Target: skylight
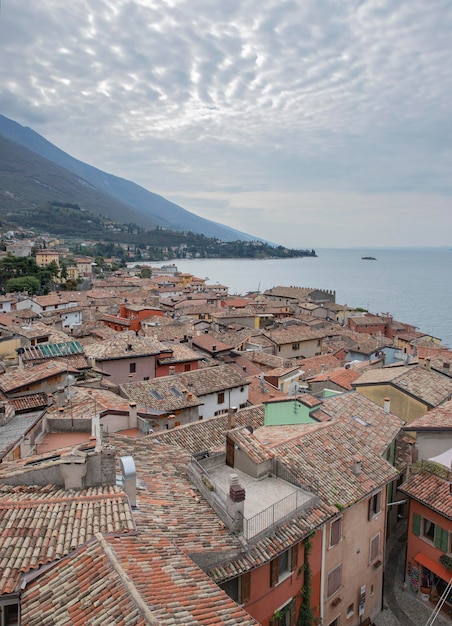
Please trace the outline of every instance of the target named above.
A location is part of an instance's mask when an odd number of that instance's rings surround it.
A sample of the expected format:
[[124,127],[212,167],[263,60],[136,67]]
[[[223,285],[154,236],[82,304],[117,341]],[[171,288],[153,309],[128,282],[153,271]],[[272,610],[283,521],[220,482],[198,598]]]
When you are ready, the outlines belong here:
[[361,425],[365,427],[369,427],[370,425],[370,424],[358,416],[356,416],[358,415],[352,416],[352,420],[353,419]]

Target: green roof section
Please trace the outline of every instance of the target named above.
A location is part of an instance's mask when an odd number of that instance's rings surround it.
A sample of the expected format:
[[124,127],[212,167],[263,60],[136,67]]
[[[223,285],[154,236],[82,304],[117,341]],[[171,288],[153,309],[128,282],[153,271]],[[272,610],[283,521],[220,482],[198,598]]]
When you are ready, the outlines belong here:
[[308,407],[300,402],[296,399],[289,399],[270,402],[265,404],[265,408],[264,425],[284,425],[305,424],[318,423],[309,415],[313,408],[314,407]]
[[83,346],[77,341],[72,341],[68,342],[59,343],[51,344],[40,344],[36,346],[40,351],[43,357],[48,358],[67,356],[77,354],[82,354],[84,351]]

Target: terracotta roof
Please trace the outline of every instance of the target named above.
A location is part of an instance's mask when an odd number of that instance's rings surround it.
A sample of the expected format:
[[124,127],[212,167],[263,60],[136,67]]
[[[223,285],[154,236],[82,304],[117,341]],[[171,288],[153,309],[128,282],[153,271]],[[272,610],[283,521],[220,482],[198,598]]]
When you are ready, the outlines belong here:
[[452,429],[452,400],[449,400],[433,409],[425,413],[425,414],[414,420],[403,429],[405,430],[417,431],[440,430],[447,430]]
[[260,463],[268,460],[274,458],[274,453],[259,442],[260,441],[254,436],[246,426],[229,431],[228,436],[254,463]]
[[301,377],[304,381],[323,372],[333,370],[341,366],[341,361],[331,354],[320,354],[320,355],[311,357],[298,361],[298,367],[302,372]]
[[410,366],[386,367],[369,370],[360,376],[354,383],[354,387],[362,385],[390,384],[398,389],[415,397],[429,406],[434,407],[448,399],[452,396],[452,380],[436,372],[427,369],[418,365]]
[[192,337],[193,345],[202,350],[208,351],[212,354],[223,351],[232,349],[234,347],[233,344],[226,343],[208,333]]
[[87,345],[85,349],[87,357],[97,360],[110,360],[124,358],[142,357],[159,354],[168,350],[168,347],[153,338],[136,335],[135,332],[122,332],[116,334],[112,337],[96,344]]
[[330,381],[345,390],[352,390],[353,388],[352,383],[359,378],[365,369],[369,367],[369,361],[363,361],[363,362],[352,367],[345,367],[334,370],[330,370],[314,377],[309,379],[309,383],[312,383]]
[[138,403],[150,410],[165,413],[191,407],[199,406],[203,404],[202,400],[193,392],[188,392],[186,384],[180,378],[181,375],[171,375],[150,380],[128,383],[119,386],[121,394],[130,400]]
[[[383,454],[389,446],[395,439],[405,422],[399,417],[386,411],[381,407],[366,397],[356,392],[350,392],[333,396],[323,399],[320,410],[324,416],[329,416],[330,420],[345,420],[354,435],[378,454]],[[311,415],[316,418],[316,411]]]
[[32,394],[9,399],[9,403],[14,409],[16,413],[22,413],[26,412],[33,411],[47,407],[49,402],[47,393],[42,392]]
[[452,496],[450,493],[450,484],[448,480],[433,473],[423,471],[411,475],[408,479],[399,489],[401,492],[423,504],[436,512],[452,520]]
[[2,539],[0,546],[0,594],[13,592],[16,588],[21,574],[65,556],[98,532],[107,533],[111,532],[120,533],[136,531],[132,516],[128,499],[122,491],[115,487],[97,487],[75,492],[64,490],[54,486],[42,487],[14,487],[0,484],[0,532]]
[[[334,506],[347,507],[352,505],[395,478],[398,472],[367,444],[362,436],[356,435],[355,430],[350,428],[350,420],[339,420],[321,424],[302,433],[298,439],[273,448],[282,462],[286,463],[301,481],[318,485],[318,493],[324,502]],[[353,473],[353,464],[356,457],[362,458],[361,471],[359,475]]]
[[97,534],[87,544],[46,572],[36,581],[31,582],[22,594],[22,620],[31,626],[56,623],[56,615],[59,624],[133,624],[137,626],[147,624],[173,625],[178,624],[211,624],[221,626],[236,624],[250,626],[257,623],[207,577],[191,560],[163,538],[155,538],[149,535],[138,537],[105,537]]
[[305,326],[293,325],[285,329],[270,331],[265,331],[265,336],[272,340],[272,341],[278,345],[282,345],[297,342],[309,341],[324,338],[325,332],[313,330]]
[[264,296],[270,296],[282,298],[290,298],[301,301],[306,301],[312,293],[316,291],[316,289],[312,288],[276,286],[264,292]]
[[158,360],[159,365],[166,364],[171,364],[183,362],[196,361],[200,360],[202,357],[200,354],[190,349],[186,344],[176,343],[169,344],[165,344],[167,348],[171,350],[172,354]]
[[182,373],[176,375],[177,379],[181,381],[183,385],[193,391],[194,394],[200,397],[204,395],[238,387],[249,385],[246,374],[229,365],[226,364]]
[[0,389],[5,393],[11,393],[19,390],[23,387],[57,376],[66,374],[68,372],[73,373],[77,373],[76,369],[69,367],[62,361],[51,360],[43,363],[31,368],[22,369],[18,368],[11,370],[4,374],[0,375]]
[[[179,427],[179,428],[148,436],[144,438],[150,440],[177,447],[194,455],[206,451],[210,451],[225,448],[225,435],[228,428],[228,415],[222,415],[216,417]],[[262,405],[239,410],[235,415],[235,424],[238,426],[250,426],[254,429],[258,428],[264,424],[264,409]]]
[[[337,513],[337,509],[325,503],[320,503],[300,516],[281,525],[266,537],[244,551],[242,543],[227,529],[204,499],[191,487],[185,474],[190,455],[179,447],[176,455],[174,447],[150,443],[149,438],[134,441],[115,435],[107,435],[107,441],[118,449],[121,455],[130,454],[135,459],[138,478],[145,487],[138,492],[138,509],[135,514],[137,526],[140,531],[147,529],[156,536],[162,534],[195,560],[197,555],[209,555],[222,564],[212,564],[208,573],[217,583],[231,578],[265,563],[308,535],[313,530]],[[176,436],[185,429],[179,429],[170,433]],[[196,426],[190,425],[187,430]]]

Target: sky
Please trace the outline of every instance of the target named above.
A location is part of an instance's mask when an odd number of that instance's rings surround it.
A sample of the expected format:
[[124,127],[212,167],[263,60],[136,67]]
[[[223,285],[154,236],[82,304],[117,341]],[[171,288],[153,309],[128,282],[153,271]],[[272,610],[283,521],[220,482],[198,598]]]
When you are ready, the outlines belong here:
[[74,157],[110,173],[131,180],[201,216],[289,247],[452,246],[452,0],[153,0],[79,0],[75,2],[0,0],[0,113],[37,132]]

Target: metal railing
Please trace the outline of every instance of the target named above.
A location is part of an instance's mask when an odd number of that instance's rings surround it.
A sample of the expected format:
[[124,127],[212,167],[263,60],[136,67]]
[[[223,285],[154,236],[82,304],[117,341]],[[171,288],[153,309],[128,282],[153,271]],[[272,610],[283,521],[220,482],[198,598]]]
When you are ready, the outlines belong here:
[[306,499],[306,494],[298,492],[294,492],[250,518],[243,517],[243,534],[246,539],[250,539],[264,533],[291,516],[296,512],[300,512],[304,509],[312,508],[313,504],[313,498]]

